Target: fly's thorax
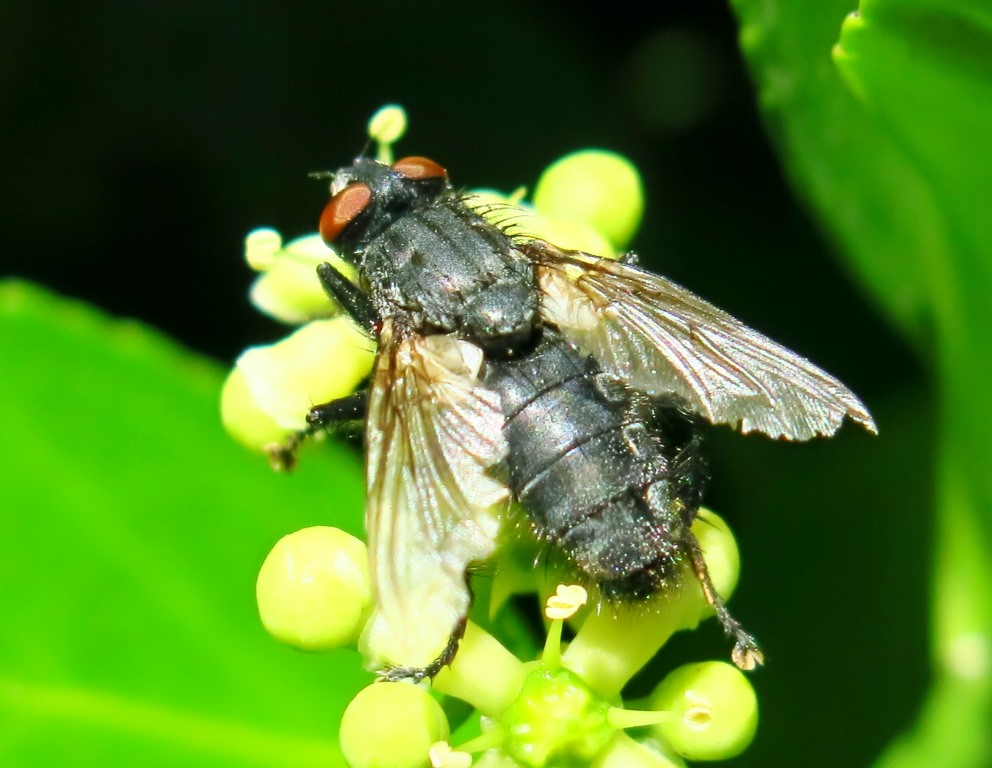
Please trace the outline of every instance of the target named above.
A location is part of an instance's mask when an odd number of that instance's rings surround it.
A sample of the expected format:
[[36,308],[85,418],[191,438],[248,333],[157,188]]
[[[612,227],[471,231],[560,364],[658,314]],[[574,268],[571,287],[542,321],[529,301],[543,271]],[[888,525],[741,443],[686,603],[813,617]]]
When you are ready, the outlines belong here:
[[359,269],[375,304],[387,315],[406,314],[415,329],[425,334],[455,332],[493,354],[513,353],[529,344],[539,326],[539,297],[534,264],[519,253],[508,235],[470,210],[458,196],[445,195],[394,220],[360,251]]

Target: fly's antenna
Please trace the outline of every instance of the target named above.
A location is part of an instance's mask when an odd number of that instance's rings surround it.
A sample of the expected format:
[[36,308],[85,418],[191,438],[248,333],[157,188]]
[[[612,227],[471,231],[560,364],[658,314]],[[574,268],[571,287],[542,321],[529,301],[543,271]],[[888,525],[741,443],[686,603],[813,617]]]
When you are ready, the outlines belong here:
[[[391,146],[402,137],[407,127],[407,118],[405,110],[399,105],[392,104],[384,106],[373,115],[368,124],[367,132],[370,140],[376,144],[376,160],[386,165],[392,165],[394,159]],[[368,144],[366,144],[363,155],[368,151]]]
[[[358,155],[359,158],[368,156],[370,147],[374,142],[376,149],[375,158],[378,162],[391,166],[394,160],[392,149],[392,145],[404,135],[407,127],[407,116],[405,111],[400,105],[386,105],[377,110],[369,121],[367,128],[367,139],[362,149]],[[329,181],[331,189],[335,188],[334,182],[336,175],[336,171],[315,171],[309,173],[308,177],[312,179]]]
[[325,170],[323,171],[314,171],[307,174],[308,178],[320,181],[326,181],[328,190],[332,196],[335,192],[335,186],[334,181],[337,174],[333,171]]

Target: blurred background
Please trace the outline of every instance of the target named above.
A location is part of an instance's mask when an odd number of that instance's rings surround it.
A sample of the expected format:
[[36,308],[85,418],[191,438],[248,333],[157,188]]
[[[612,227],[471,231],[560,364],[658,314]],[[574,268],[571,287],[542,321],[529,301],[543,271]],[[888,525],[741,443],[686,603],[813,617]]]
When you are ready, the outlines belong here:
[[[835,440],[793,446],[716,430],[709,505],[729,520],[738,537],[745,565],[733,611],[764,644],[769,665],[752,677],[763,709],[757,740],[734,764],[865,765],[913,718],[927,684],[928,543],[933,487],[934,399],[922,367],[845,269],[832,240],[790,186],[758,108],[758,97],[738,48],[738,24],[726,2],[582,5],[565,2],[506,2],[486,7],[451,1],[421,3],[257,2],[48,4],[11,0],[0,8],[0,144],[4,149],[1,273],[30,279],[119,316],[136,318],[226,368],[246,346],[278,339],[285,331],[252,309],[245,295],[253,277],[242,259],[243,236],[260,225],[278,228],[287,239],[313,231],[327,188],[307,174],[344,165],[364,148],[366,121],[379,106],[393,101],[406,107],[411,125],[397,152],[432,156],[447,167],[456,185],[510,190],[533,185],[542,169],[567,151],[597,146],[624,153],[641,169],[648,199],[645,221],[634,245],[644,264],[693,290],[838,376],[868,404],[881,429],[875,440],[848,425]],[[714,625],[673,640],[671,659],[724,658],[727,644]]]

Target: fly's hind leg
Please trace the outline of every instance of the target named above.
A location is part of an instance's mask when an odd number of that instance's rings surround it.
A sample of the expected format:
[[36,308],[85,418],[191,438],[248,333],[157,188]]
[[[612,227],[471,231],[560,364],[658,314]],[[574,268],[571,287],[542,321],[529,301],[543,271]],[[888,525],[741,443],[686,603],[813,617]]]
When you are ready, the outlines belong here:
[[354,394],[312,407],[306,418],[308,425],[305,429],[295,432],[282,442],[268,448],[267,452],[272,466],[279,471],[291,471],[295,466],[297,453],[300,446],[317,432],[323,430],[334,430],[346,425],[358,422],[364,418],[367,404],[367,391],[362,391]]
[[734,639],[735,646],[732,652],[732,659],[737,668],[751,670],[764,663],[764,657],[754,637],[745,631],[739,622],[731,616],[723,600],[713,584],[698,541],[690,528],[697,515],[707,475],[705,458],[702,453],[702,436],[699,419],[677,398],[653,398],[652,423],[660,434],[664,434],[668,440],[667,453],[670,482],[673,498],[681,512],[685,532],[680,538],[681,547],[688,557],[707,603],[712,607],[726,634]]
[[754,637],[745,631],[739,621],[732,617],[714,586],[711,579],[701,550],[695,536],[687,531],[685,540],[694,573],[700,584],[706,601],[713,609],[726,634],[734,639],[735,645],[732,654],[732,660],[737,667],[743,670],[751,670],[764,663],[764,655]]

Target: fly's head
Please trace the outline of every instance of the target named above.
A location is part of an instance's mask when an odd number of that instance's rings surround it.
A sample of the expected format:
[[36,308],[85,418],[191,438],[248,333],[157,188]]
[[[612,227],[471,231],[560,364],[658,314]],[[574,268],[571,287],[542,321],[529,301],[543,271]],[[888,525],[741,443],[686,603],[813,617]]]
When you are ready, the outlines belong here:
[[446,170],[436,162],[426,157],[410,156],[387,165],[371,158],[358,157],[353,164],[336,172],[331,189],[332,196],[320,217],[319,230],[323,240],[349,262],[358,264],[364,247],[397,220],[414,210],[430,203],[450,187]]

